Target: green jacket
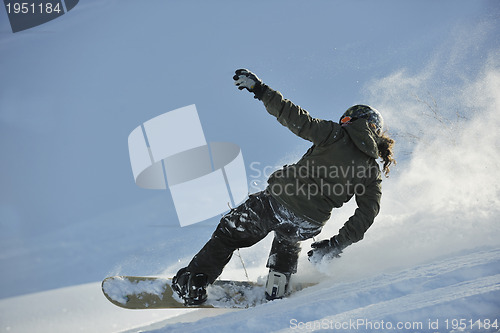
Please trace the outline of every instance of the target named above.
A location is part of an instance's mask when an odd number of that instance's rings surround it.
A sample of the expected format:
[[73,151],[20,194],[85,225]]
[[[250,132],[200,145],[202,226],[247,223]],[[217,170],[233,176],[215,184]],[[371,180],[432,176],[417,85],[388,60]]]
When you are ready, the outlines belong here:
[[308,112],[286,99],[277,91],[267,88],[261,99],[270,114],[276,117],[279,122],[301,138],[311,141],[313,145],[297,163],[285,166],[272,174],[268,180],[268,190],[274,198],[298,215],[313,223],[323,226],[330,217],[332,209],[340,207],[354,196],[358,206],[354,213],[339,231],[336,239],[343,248],[362,239],[366,231],[372,224],[380,209],[381,187],[381,172],[376,160],[379,156],[374,134],[365,119],[360,119],[347,126],[342,126],[335,122],[312,118]]

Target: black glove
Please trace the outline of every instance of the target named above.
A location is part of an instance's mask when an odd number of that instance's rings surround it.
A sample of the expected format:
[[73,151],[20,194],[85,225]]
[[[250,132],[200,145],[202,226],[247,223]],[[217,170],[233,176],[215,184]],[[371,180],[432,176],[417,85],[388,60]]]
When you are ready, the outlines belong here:
[[250,92],[254,92],[254,98],[261,100],[264,93],[266,89],[266,85],[264,85],[260,79],[253,73],[246,69],[237,69],[233,78],[235,81],[235,85],[241,90],[246,89]]
[[311,245],[312,249],[308,253],[308,260],[313,263],[317,263],[321,262],[323,258],[330,259],[339,258],[343,248],[339,244],[334,235],[332,238],[312,243]]

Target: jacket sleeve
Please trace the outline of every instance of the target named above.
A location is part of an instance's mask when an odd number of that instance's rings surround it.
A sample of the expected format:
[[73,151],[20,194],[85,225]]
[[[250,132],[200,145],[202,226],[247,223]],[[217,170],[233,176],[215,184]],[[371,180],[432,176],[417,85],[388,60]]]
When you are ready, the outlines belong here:
[[356,201],[358,206],[354,213],[339,231],[338,235],[335,237],[341,247],[344,248],[363,239],[365,233],[372,224],[380,209],[381,189],[381,178],[379,176],[366,187],[363,195],[356,195]]
[[286,99],[284,99],[281,93],[268,87],[261,98],[267,110],[271,115],[275,116],[280,123],[290,129],[293,133],[302,138],[312,142],[316,145],[323,145],[331,143],[339,139],[342,132],[339,124],[332,121],[322,120],[311,117],[309,113],[305,110]]

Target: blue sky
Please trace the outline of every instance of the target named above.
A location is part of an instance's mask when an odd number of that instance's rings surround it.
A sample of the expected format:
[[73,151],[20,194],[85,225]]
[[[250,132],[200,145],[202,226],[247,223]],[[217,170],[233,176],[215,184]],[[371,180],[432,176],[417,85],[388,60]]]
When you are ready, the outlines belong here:
[[[103,1],[87,0],[81,2],[69,13],[53,21],[26,31],[12,34],[5,11],[0,8],[0,154],[2,161],[0,180],[0,214],[1,238],[29,239],[39,234],[49,233],[69,224],[80,223],[107,213],[159,198],[164,204],[154,208],[162,223],[174,227],[178,224],[169,193],[139,189],[134,182],[128,157],[127,138],[131,131],[145,121],[165,112],[191,104],[196,104],[207,140],[233,142],[241,146],[247,169],[252,161],[274,166],[299,156],[309,146],[277,123],[251,95],[233,87],[232,76],[235,69],[245,67],[253,71],[267,83],[316,117],[336,120],[346,108],[354,104],[378,100],[370,92],[370,84],[403,70],[410,76],[420,73],[442,53],[446,54],[446,46],[464,35],[470,52],[463,55],[467,73],[474,73],[482,67],[489,53],[499,49],[496,37],[499,7],[496,1],[317,1],[313,3],[300,1],[258,1],[246,2],[224,1]],[[441,86],[461,80],[440,59],[443,72],[437,71]],[[428,87],[439,87],[436,81]]]

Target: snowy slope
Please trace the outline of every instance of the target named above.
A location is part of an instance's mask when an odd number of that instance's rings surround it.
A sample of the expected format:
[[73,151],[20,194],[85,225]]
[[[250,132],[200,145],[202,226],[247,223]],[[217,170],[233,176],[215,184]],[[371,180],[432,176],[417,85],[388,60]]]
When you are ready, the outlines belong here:
[[103,298],[99,282],[81,285],[0,300],[0,319],[2,332],[118,332],[158,321],[179,314],[179,312],[152,311],[144,312],[126,312],[116,307]]
[[[477,319],[496,321],[500,326],[500,265],[500,248],[455,257],[393,273],[383,274],[354,281],[338,283],[333,283],[329,280],[294,295],[288,299],[275,301],[255,308],[201,320],[190,324],[169,324],[153,332],[268,332],[293,330],[310,331],[320,328],[330,328],[341,331],[380,331],[387,331],[402,325],[400,331],[432,331],[436,322],[438,326],[435,331],[450,332],[456,329],[454,319],[464,319],[456,325],[465,325],[467,332],[479,331],[479,322],[473,324]],[[500,331],[498,326],[484,331],[493,332]]]
[[260,332],[311,331],[319,329],[332,329],[336,331],[383,332],[393,330],[415,332],[456,332],[463,328],[462,332],[499,332],[500,321],[500,248],[458,255],[396,272],[375,275],[349,281],[335,281],[331,278],[325,278],[320,284],[297,293],[286,299],[274,301],[257,307],[243,310],[224,309],[176,310],[151,310],[141,311],[125,310],[112,305],[102,297],[99,283],[95,283],[13,298],[0,300],[0,320],[4,332],[63,332],[67,331],[100,332]]

